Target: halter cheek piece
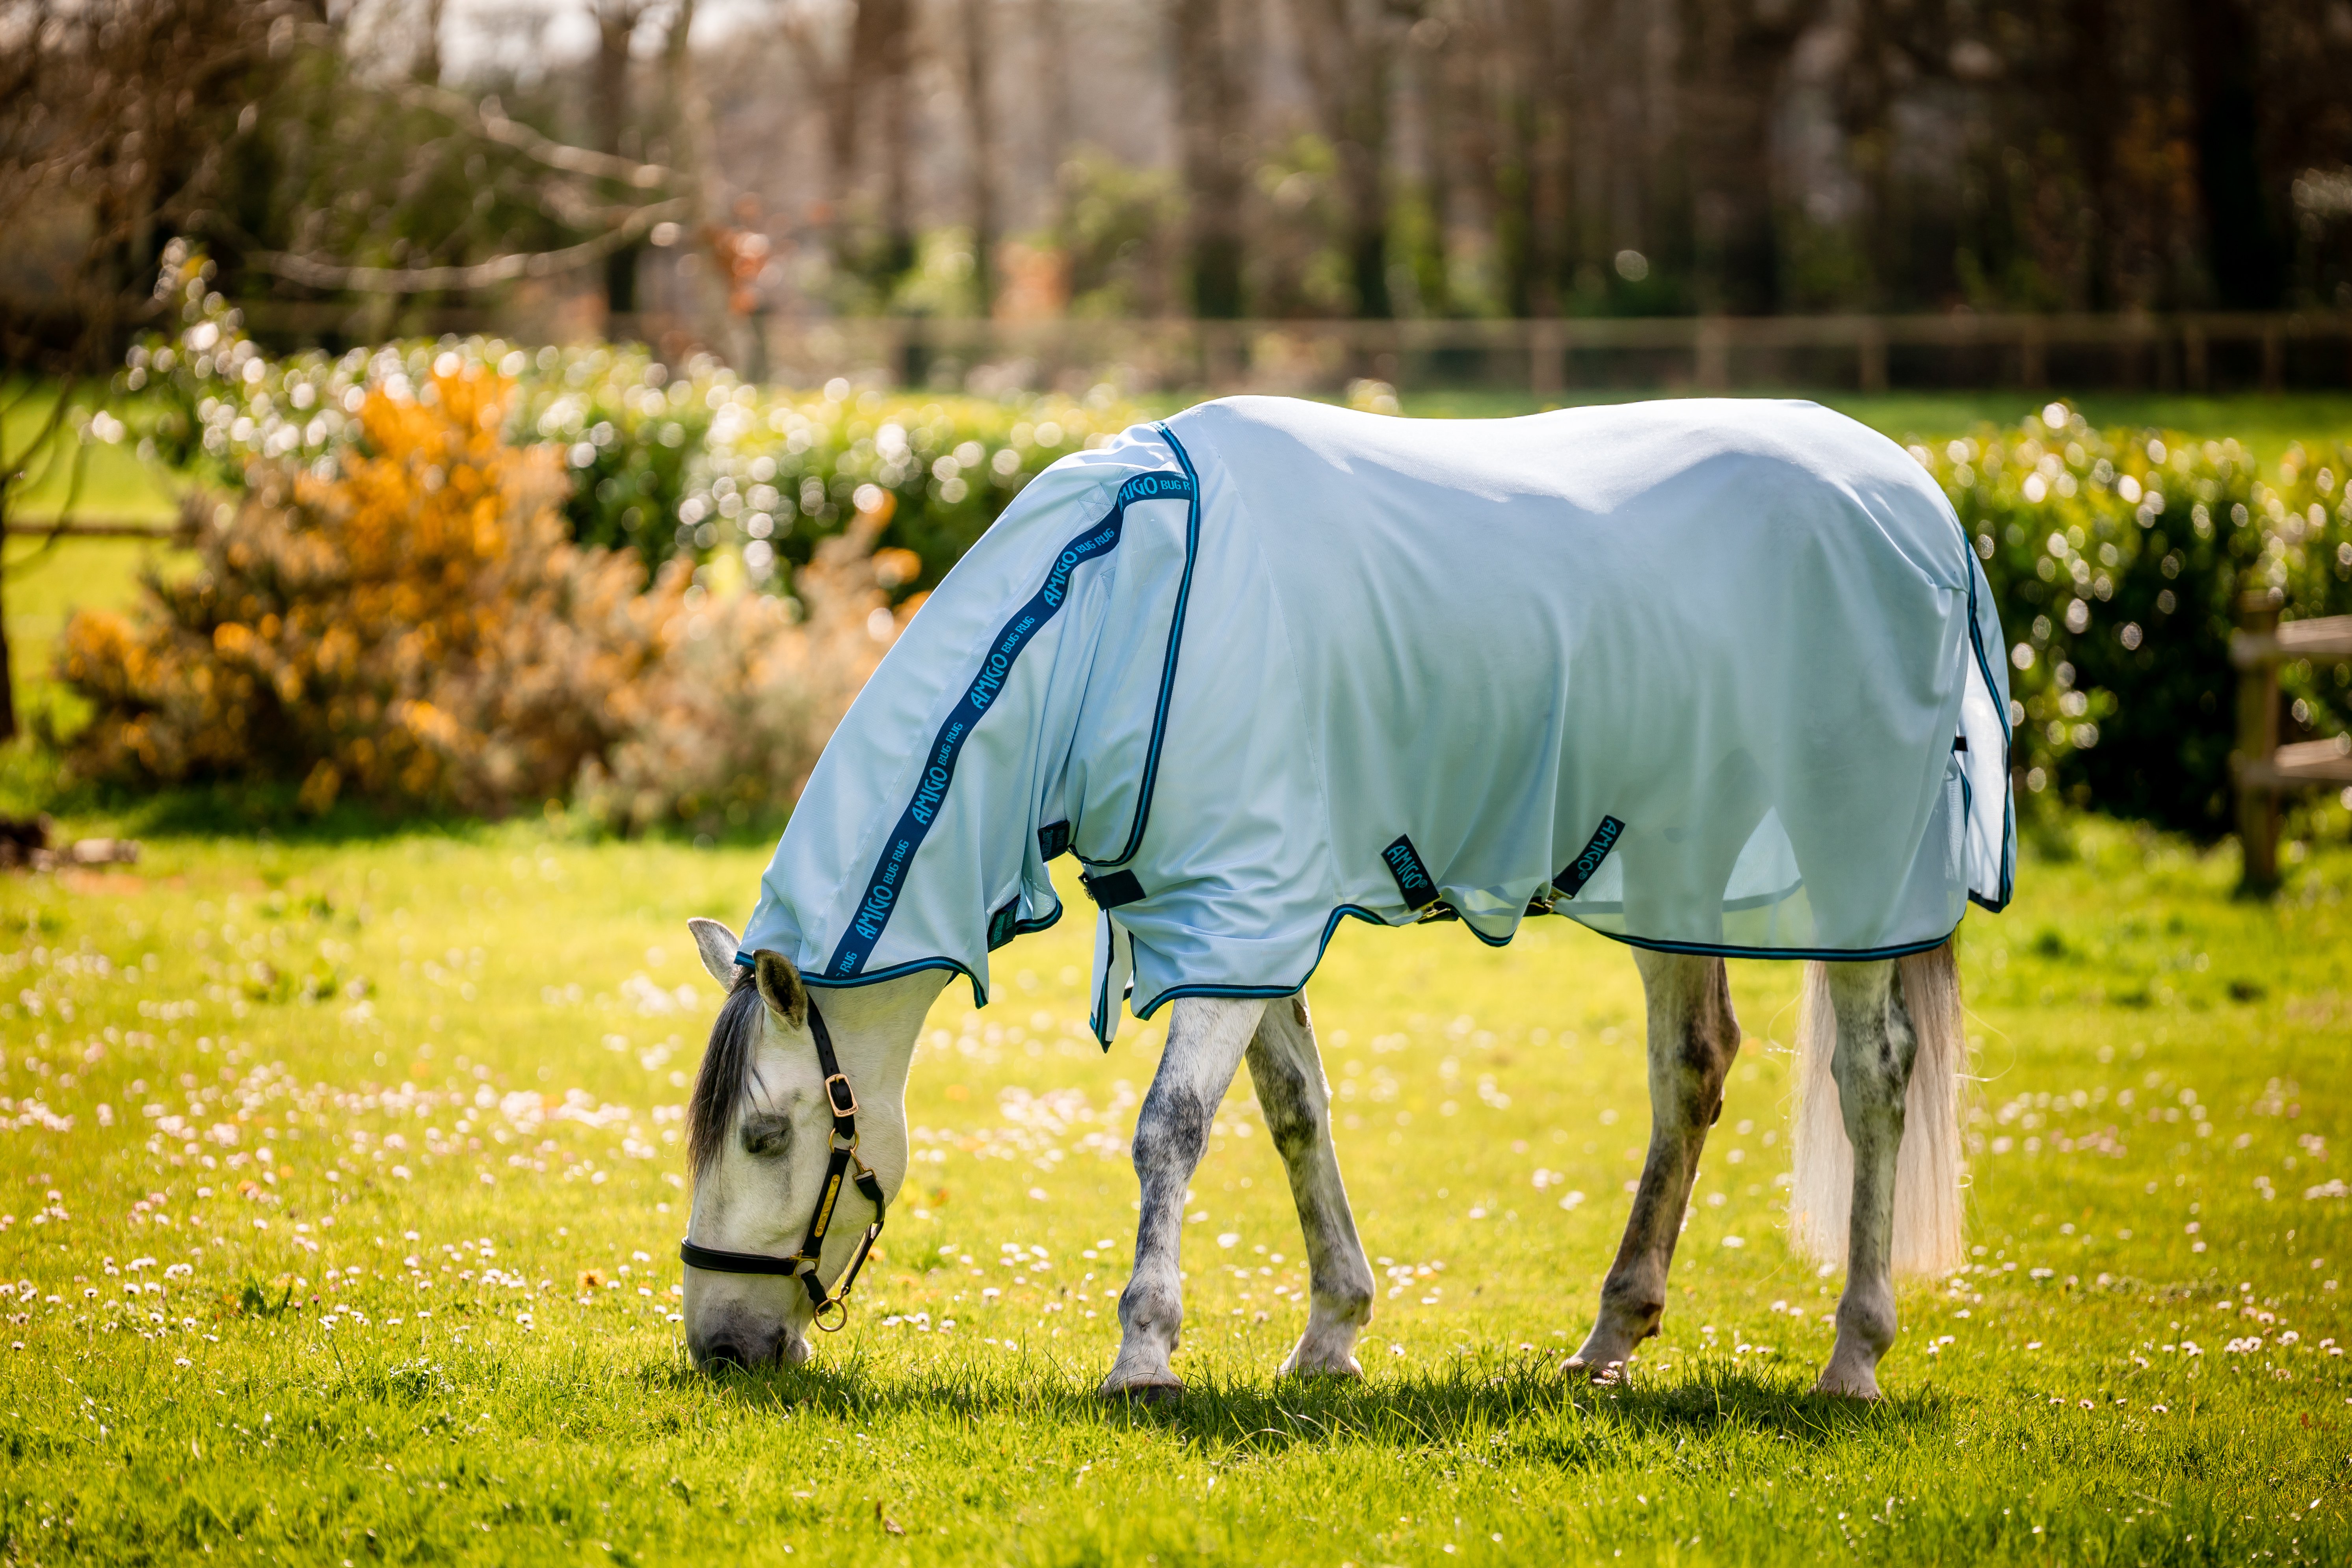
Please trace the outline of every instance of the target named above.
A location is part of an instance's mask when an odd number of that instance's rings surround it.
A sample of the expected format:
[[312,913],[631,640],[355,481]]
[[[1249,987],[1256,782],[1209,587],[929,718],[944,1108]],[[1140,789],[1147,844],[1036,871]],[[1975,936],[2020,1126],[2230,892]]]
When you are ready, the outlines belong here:
[[[883,1227],[887,1201],[877,1176],[858,1156],[857,1102],[853,1089],[840,1068],[827,1026],[812,996],[808,1001],[808,1016],[832,1121],[828,1163],[819,1201],[799,1248],[787,1258],[706,1248],[682,1237],[679,1255],[686,1266],[714,1273],[799,1278],[815,1308],[815,1325],[824,1331],[835,1332],[846,1323],[845,1300]],[[836,1290],[829,1292],[820,1278],[821,1253],[845,1177],[873,1205],[874,1217],[860,1240]]]

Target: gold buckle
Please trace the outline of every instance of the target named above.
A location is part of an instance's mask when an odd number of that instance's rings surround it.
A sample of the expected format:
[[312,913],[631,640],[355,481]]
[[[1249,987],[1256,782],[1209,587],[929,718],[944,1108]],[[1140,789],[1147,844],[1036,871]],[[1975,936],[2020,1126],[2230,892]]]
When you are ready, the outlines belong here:
[[[831,1110],[835,1116],[855,1118],[859,1109],[853,1087],[843,1074],[835,1073],[824,1080],[824,1086]],[[842,1085],[842,1091],[848,1096],[848,1103],[845,1108],[835,1095],[833,1087],[836,1083]]]
[[[813,1320],[814,1326],[822,1331],[829,1333],[836,1332],[845,1326],[847,1316],[846,1305],[840,1297],[832,1297],[817,1308]],[[825,1314],[829,1308],[835,1315],[832,1321],[828,1322]]]

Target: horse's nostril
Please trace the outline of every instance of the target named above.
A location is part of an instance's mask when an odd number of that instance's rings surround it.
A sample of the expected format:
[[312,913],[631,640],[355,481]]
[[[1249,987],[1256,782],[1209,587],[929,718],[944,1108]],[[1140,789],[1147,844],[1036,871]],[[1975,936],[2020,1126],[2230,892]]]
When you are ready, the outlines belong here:
[[749,1365],[749,1357],[741,1347],[730,1340],[721,1339],[713,1342],[706,1349],[703,1357],[706,1366],[712,1370],[723,1368],[744,1369]]

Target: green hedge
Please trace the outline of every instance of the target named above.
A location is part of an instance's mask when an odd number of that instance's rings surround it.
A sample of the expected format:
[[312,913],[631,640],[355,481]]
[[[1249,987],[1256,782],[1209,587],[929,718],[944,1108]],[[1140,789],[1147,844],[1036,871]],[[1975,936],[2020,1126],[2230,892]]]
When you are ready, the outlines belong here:
[[[2239,444],[2152,429],[2094,429],[2074,410],[2056,404],[2009,429],[1985,426],[1969,436],[1910,448],[1945,488],[1983,560],[2009,637],[2017,762],[2031,792],[2055,791],[2061,799],[2210,837],[2227,831],[2236,683],[2227,649],[2243,592],[2273,592],[2286,619],[2352,612],[2352,448],[2315,454],[2292,447],[2268,476]],[[2343,733],[2352,706],[2344,674],[2298,665],[2282,672],[2294,709],[2287,735]]]

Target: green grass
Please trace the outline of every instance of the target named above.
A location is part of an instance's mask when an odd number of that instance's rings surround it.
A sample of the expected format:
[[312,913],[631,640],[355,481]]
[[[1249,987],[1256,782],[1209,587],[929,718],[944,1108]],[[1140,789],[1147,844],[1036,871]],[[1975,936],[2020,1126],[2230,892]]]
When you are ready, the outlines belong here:
[[[72,417],[37,451],[31,450],[56,405],[55,387],[0,382],[0,459],[28,473],[26,488],[9,497],[9,521],[51,521],[69,506],[72,516],[121,521],[167,522],[176,514],[178,488],[169,476],[142,460],[133,444],[95,442],[80,448]],[[75,474],[78,455],[81,472]]]
[[[1735,1000],[1749,1035],[1682,1242],[1665,1327],[1624,1391],[1592,1392],[1552,1372],[1588,1324],[1645,1131],[1639,986],[1623,950],[1559,921],[1489,952],[1452,929],[1344,930],[1310,990],[1338,1096],[1339,1151],[1382,1287],[1360,1386],[1285,1385],[1270,1374],[1301,1324],[1299,1246],[1282,1177],[1246,1088],[1222,1112],[1186,1233],[1188,1398],[1164,1413],[1102,1407],[1088,1394],[1110,1358],[1135,1188],[1122,1152],[1161,1031],[1130,1023],[1108,1058],[1084,1041],[1084,920],[1000,952],[994,1007],[946,994],[918,1058],[910,1107],[921,1159],[850,1321],[811,1370],[706,1381],[683,1365],[671,1298],[684,1206],[677,1111],[715,999],[682,928],[689,914],[744,912],[765,850],[573,842],[541,825],[328,842],[164,837],[135,869],[0,881],[0,1277],[21,1284],[0,1338],[0,1537],[15,1560],[1011,1562],[1620,1562],[2347,1561],[2347,1421],[2346,1247],[2345,1170],[2352,851],[2310,852],[2275,907],[2231,902],[2233,863],[2095,822],[2043,837],[2011,914],[1969,918],[1963,959],[1984,1081],[1973,1136],[1975,1262],[1963,1276],[1906,1286],[1884,1405],[1865,1410],[1809,1396],[1836,1284],[1790,1258],[1778,1229],[1795,967],[1735,964]],[[1050,1255],[1016,1276],[1007,1245]]]

